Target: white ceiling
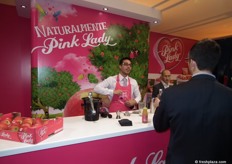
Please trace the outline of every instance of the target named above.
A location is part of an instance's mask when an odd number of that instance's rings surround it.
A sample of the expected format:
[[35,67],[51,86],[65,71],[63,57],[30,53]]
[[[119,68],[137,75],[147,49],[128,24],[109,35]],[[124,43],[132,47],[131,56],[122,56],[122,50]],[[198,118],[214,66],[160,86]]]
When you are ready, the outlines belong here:
[[142,5],[146,5],[150,7],[154,7],[158,10],[161,11],[162,19],[160,24],[152,26],[151,29],[153,31],[166,34],[199,40],[203,38],[218,38],[232,36],[232,0],[129,0],[138,3]]
[[[89,8],[98,7],[99,10],[102,10],[102,5],[108,5],[110,8],[110,10],[106,12],[111,12],[115,14],[122,15],[143,20],[150,21],[151,17],[157,20],[161,20],[159,24],[155,24],[151,23],[151,31],[160,33],[182,37],[186,38],[199,40],[203,38],[210,38],[215,39],[227,37],[232,37],[232,0],[58,0],[60,1],[67,2],[78,5],[84,6]],[[20,16],[28,17],[28,11],[23,10],[19,8],[22,3],[28,4],[29,0],[0,0],[0,3],[11,5],[15,5],[15,1],[18,2],[16,7],[18,12]]]

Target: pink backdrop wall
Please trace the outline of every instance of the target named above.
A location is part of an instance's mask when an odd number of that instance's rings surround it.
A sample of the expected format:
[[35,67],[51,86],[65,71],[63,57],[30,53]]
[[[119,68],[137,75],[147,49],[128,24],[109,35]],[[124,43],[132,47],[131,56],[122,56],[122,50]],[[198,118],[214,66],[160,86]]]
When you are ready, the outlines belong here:
[[30,24],[30,19],[23,18],[18,16],[15,6],[1,5],[0,3],[0,12],[1,10],[0,18],[1,22],[0,31],[0,53],[1,51],[0,60],[1,65],[0,74],[1,78],[0,83],[0,113],[5,113],[15,111],[21,112],[23,116],[31,116],[30,106],[31,102],[30,98],[31,96],[31,87],[30,83],[31,75],[30,69],[31,65],[30,45],[31,41]]

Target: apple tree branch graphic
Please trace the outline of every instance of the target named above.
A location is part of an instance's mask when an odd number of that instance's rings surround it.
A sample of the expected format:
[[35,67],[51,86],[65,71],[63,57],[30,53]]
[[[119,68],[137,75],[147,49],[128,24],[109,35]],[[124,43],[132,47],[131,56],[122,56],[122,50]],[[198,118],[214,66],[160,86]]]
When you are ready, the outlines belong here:
[[90,60],[93,65],[96,66],[101,73],[102,80],[110,76],[112,76],[118,73],[118,68],[119,60],[124,57],[130,57],[132,60],[132,70],[130,74],[132,78],[136,79],[140,87],[142,93],[146,90],[147,82],[148,67],[148,63],[149,43],[148,45],[149,28],[148,24],[144,24],[140,23],[142,24],[137,24],[133,25],[130,29],[124,26],[120,25],[111,25],[106,31],[106,35],[111,36],[112,43],[117,43],[117,46],[105,46],[104,44],[100,44],[99,46],[92,49],[89,55]]
[[43,67],[39,68],[32,68],[32,110],[34,110],[43,109],[45,114],[45,118],[49,118],[49,107],[53,107],[54,109],[58,109],[62,110],[65,106],[68,99],[75,93],[80,90],[80,86],[75,82],[73,82],[72,76],[69,72],[65,71],[57,72],[54,68],[46,67]]

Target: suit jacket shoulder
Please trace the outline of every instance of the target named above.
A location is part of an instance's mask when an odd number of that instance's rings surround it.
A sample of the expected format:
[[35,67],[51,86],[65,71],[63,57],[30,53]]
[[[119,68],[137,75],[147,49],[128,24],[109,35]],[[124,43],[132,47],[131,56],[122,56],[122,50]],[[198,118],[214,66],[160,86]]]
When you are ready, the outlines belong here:
[[157,96],[159,92],[159,89],[164,89],[164,87],[162,83],[161,82],[159,83],[155,85],[154,84],[152,95],[153,98]]

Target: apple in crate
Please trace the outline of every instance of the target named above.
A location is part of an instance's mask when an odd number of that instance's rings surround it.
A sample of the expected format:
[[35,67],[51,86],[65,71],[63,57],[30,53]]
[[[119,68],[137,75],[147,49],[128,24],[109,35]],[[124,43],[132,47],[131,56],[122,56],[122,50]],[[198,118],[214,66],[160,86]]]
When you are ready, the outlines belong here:
[[13,113],[7,113],[9,114],[4,114],[0,116],[0,121],[7,119],[12,119],[13,117]]
[[42,125],[43,124],[43,120],[40,118],[34,118],[33,121],[33,125],[38,124],[38,125]]
[[20,127],[19,131],[24,131],[22,132],[28,131],[26,130],[32,126],[30,123],[23,123]]
[[12,124],[17,123],[22,124],[23,122],[23,118],[21,116],[17,116],[12,120]]
[[29,117],[27,117],[23,119],[23,124],[26,123],[30,124],[31,126],[33,123],[33,119]]
[[0,123],[0,130],[7,130],[8,129],[8,125],[4,123]]
[[47,119],[43,121],[43,125],[48,125],[50,121],[51,120]]
[[2,120],[1,119],[1,123],[8,125],[6,126],[10,126],[10,125],[12,121],[12,119],[8,117],[6,118]]
[[34,128],[34,129],[42,126],[42,124],[38,123],[34,124],[30,127],[33,128]]
[[16,123],[14,124],[12,124],[9,128],[10,131],[14,132],[18,132],[20,128],[20,124],[17,125]]

